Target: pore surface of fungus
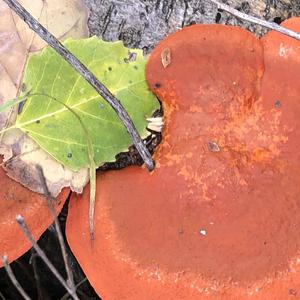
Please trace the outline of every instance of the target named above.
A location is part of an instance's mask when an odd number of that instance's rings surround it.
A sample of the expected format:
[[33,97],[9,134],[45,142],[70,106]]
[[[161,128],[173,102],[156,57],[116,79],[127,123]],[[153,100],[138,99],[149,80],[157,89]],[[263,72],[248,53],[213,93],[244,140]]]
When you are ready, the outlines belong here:
[[[147,66],[147,78],[150,87],[163,103],[165,122],[162,142],[155,153],[156,169],[150,174],[137,167],[131,167],[122,171],[112,171],[98,175],[95,226],[95,241],[90,244],[88,230],[88,189],[80,196],[75,196],[71,199],[67,227],[67,236],[73,251],[95,289],[103,299],[217,299],[247,299],[251,294],[253,299],[286,299],[290,291],[300,286],[299,252],[300,236],[300,167],[300,117],[300,42],[273,32],[260,40],[241,28],[219,25],[196,25],[188,27],[169,36],[154,49]],[[284,25],[300,31],[300,19],[290,19]]]
[[[34,238],[37,240],[41,235],[53,221],[53,219],[49,211],[46,200],[42,195],[31,191],[8,177],[3,169],[0,166],[0,238],[0,256],[7,255],[10,262],[11,262],[19,257],[32,247],[20,227],[16,221],[16,217],[18,214],[22,215]],[[55,210],[59,213],[69,193],[69,189],[65,188],[60,194],[54,202]],[[0,260],[0,267],[3,266],[2,260]]]

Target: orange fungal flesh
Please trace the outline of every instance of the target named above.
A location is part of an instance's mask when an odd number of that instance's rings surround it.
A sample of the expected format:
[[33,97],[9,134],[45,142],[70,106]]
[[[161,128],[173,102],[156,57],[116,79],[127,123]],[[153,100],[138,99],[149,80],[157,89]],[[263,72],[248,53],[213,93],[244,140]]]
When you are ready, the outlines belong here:
[[[0,183],[1,187],[0,192],[0,256],[7,255],[10,262],[11,262],[18,258],[31,248],[31,245],[23,233],[16,221],[16,217],[18,214],[22,215],[34,238],[37,240],[41,235],[53,221],[45,198],[39,194],[31,191],[8,177],[3,169],[0,166]],[[59,195],[54,203],[57,214],[62,209],[63,205],[69,194],[69,189],[65,188]],[[0,260],[0,267],[3,266],[2,260]]]
[[[155,155],[157,167],[151,174],[138,167],[131,167],[121,171],[112,171],[98,175],[95,226],[95,240],[91,246],[88,231],[88,187],[82,196],[73,196],[70,202],[67,235],[71,248],[93,286],[103,299],[288,299],[290,290],[298,290],[300,285],[299,253],[300,237],[300,149],[300,88],[300,42],[273,32],[259,40],[245,30],[235,27],[216,25],[197,25],[188,27],[169,36],[156,47],[150,57],[146,72],[150,88],[157,94],[163,104],[165,119],[163,139]],[[300,19],[291,19],[283,24],[300,32]],[[168,51],[168,62],[163,58]]]

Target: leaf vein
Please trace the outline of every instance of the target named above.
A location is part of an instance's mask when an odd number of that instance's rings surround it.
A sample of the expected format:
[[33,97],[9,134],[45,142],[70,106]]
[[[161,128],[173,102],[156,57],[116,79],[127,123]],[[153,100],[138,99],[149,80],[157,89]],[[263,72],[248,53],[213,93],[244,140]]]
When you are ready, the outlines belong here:
[[[59,143],[70,144],[76,145],[82,147],[88,147],[87,144],[84,144],[72,141],[67,141],[62,139],[58,139],[51,136],[44,135],[33,130],[29,130],[31,129],[27,130],[26,131],[32,134],[37,135],[43,138],[59,142]],[[114,148],[115,146],[116,145],[107,146],[105,147],[101,145],[95,144],[93,144],[94,148],[98,148],[105,149]]]

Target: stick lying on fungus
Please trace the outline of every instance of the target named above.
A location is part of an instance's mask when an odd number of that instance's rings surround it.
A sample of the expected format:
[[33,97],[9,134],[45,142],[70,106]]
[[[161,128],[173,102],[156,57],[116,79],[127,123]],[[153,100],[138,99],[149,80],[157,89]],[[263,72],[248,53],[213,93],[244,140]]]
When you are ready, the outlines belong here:
[[25,10],[23,6],[19,4],[17,0],[3,0],[19,17],[25,21],[30,28],[34,31],[49,45],[55,50],[78,72],[82,75],[85,79],[98,93],[102,97],[107,101],[114,110],[126,128],[137,150],[150,171],[154,169],[154,163],[150,153],[144,144],[130,117],[118,99],[98,80],[94,74],[90,72],[86,66],[84,65],[67,49],[44,27]]
[[[67,291],[76,300],[76,288],[72,276],[72,272],[69,265],[63,238],[56,215],[61,209],[69,194],[69,189],[64,189],[57,198],[52,200],[43,177],[40,168],[36,168],[41,179],[42,186],[47,197],[48,205],[45,205],[45,198],[43,195],[33,192],[11,179],[6,175],[4,170],[0,167],[0,185],[7,187],[4,189],[0,189],[0,197],[3,201],[0,201],[0,233],[1,237],[0,250],[0,255],[3,259],[0,262],[0,266],[5,265],[10,261],[11,262],[19,257],[33,246],[38,247],[36,241],[46,229],[54,220],[64,260],[67,274],[67,283],[60,275],[60,279],[64,281],[63,285],[68,287]],[[15,221],[16,214],[23,214],[23,217],[18,217],[19,224],[23,226],[22,228],[26,230],[26,237],[19,228]],[[52,271],[56,269],[54,266],[48,264],[49,260],[46,260],[45,263]],[[42,254],[42,259],[46,257],[43,251],[39,248],[38,254]],[[28,220],[25,225],[24,217]],[[16,247],[16,241],[18,241],[18,247]],[[56,275],[60,273],[56,271]]]
[[[22,19],[23,19],[30,28],[34,31],[56,51],[90,84],[105,101],[107,101],[117,114],[130,136],[136,148],[149,170],[151,172],[154,168],[154,162],[149,151],[143,142],[130,117],[119,100],[106,88],[104,84],[100,82],[94,74],[75,56],[63,45],[44,27],[35,19],[31,15],[28,11],[25,10],[23,6],[19,4],[17,0],[4,0],[7,5]],[[90,156],[90,150],[89,155],[91,163],[89,167],[90,171],[91,195],[89,216],[90,214],[90,230],[91,240],[93,240],[94,213],[95,185],[95,173],[94,158]],[[88,149],[93,149],[89,146],[88,144]]]
[[[15,220],[16,214],[20,214],[24,217],[33,236],[37,240],[53,221],[53,219],[46,204],[44,196],[40,194],[31,191],[15,181],[8,177],[4,169],[0,166],[0,185],[5,188],[0,189],[0,211],[0,234],[1,238],[0,249],[0,256],[7,255],[10,262],[14,261],[31,248],[31,245],[21,231]],[[71,190],[65,187],[53,203],[57,214],[60,212]],[[30,176],[26,171],[23,176]],[[11,167],[7,161],[7,168]],[[18,247],[16,247],[16,239],[18,242]],[[0,267],[2,266],[2,262],[0,260]],[[2,162],[0,156],[0,163]]]
[[70,283],[65,281],[64,279],[59,273],[44,252],[39,246],[32,236],[30,231],[24,219],[21,215],[17,215],[16,220],[19,225],[21,228],[24,234],[28,239],[32,245],[32,246],[46,265],[49,269],[71,296],[74,300],[79,300],[79,299],[74,288],[76,286],[70,286]]
[[[300,52],[299,41],[273,31],[268,33],[260,40],[247,31],[238,27],[219,25],[192,25],[176,32],[160,42],[150,55],[146,69],[146,76],[149,86],[162,101],[165,124],[161,143],[154,154],[157,166],[150,176],[137,167],[130,167],[120,171],[111,171],[98,174],[97,184],[98,188],[95,223],[95,242],[92,248],[89,242],[87,213],[88,207],[88,188],[80,195],[72,195],[69,207],[66,231],[69,245],[89,280],[99,295],[105,299],[179,299],[183,300],[248,299],[251,292],[255,299],[286,299],[288,289],[300,285],[300,264],[293,265],[293,271],[289,272],[290,264],[297,259],[300,242],[300,185],[300,130],[300,89]],[[300,30],[300,18],[294,18],[283,23],[290,29]],[[163,58],[164,49],[168,49],[171,59],[168,65]]]

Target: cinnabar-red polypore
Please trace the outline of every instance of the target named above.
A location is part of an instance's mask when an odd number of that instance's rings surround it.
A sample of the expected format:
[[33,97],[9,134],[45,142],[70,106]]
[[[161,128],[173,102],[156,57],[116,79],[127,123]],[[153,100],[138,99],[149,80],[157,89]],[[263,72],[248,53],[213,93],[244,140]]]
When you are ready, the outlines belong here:
[[[80,196],[73,196],[70,202],[67,233],[70,246],[91,283],[103,299],[247,299],[251,294],[253,299],[288,299],[290,290],[297,290],[300,285],[299,253],[300,237],[300,167],[300,42],[274,32],[268,33],[261,41],[245,30],[235,27],[216,25],[195,25],[183,29],[169,36],[154,49],[147,66],[147,77],[150,87],[162,102],[165,116],[165,125],[162,142],[155,153],[156,169],[150,174],[138,167],[131,167],[121,171],[111,171],[98,175],[95,226],[95,241],[90,243],[88,229],[88,189]],[[300,31],[300,19],[291,19],[283,25]]]

